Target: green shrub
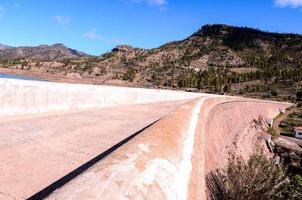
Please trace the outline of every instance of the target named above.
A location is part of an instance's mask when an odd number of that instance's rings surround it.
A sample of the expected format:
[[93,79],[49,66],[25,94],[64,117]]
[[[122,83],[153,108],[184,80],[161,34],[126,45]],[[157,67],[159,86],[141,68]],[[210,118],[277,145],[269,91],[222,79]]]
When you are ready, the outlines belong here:
[[123,77],[123,80],[129,80],[131,82],[135,79],[136,75],[136,70],[134,68],[130,67],[129,67]]
[[268,129],[268,133],[272,135],[272,136],[276,136],[276,132],[275,132],[274,128],[271,127]]

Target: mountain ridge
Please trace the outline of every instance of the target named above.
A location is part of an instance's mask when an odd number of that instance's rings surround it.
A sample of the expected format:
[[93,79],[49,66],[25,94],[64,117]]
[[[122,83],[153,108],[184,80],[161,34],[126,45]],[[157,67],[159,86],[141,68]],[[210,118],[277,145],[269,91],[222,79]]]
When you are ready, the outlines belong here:
[[57,61],[65,59],[78,58],[82,57],[89,56],[88,54],[70,48],[65,46],[66,45],[59,43],[58,43],[51,45],[47,45],[43,44],[38,46],[24,46],[14,47],[4,48],[0,48],[0,59],[29,59],[41,61]]
[[[302,35],[298,34],[265,32],[258,29],[217,24],[212,25],[205,25],[188,37],[182,40],[170,42],[156,48],[150,49],[137,48],[127,45],[116,46],[112,51],[101,55],[88,57],[80,55],[63,57],[59,54],[51,59],[59,61],[59,63],[47,63],[36,64],[34,60],[26,63],[20,62],[1,62],[1,50],[0,54],[0,63],[8,68],[23,69],[53,74],[72,77],[78,80],[90,80],[94,83],[117,83],[128,86],[167,88],[173,88],[177,89],[186,88],[190,90],[215,93],[222,93],[222,91],[232,91],[236,94],[257,92],[265,96],[269,92],[281,91],[286,97],[294,95],[295,88],[302,86]],[[61,49],[63,45],[57,45],[57,48]],[[26,58],[35,58],[34,54]],[[43,46],[38,48],[48,48]],[[11,50],[3,50],[8,52]]]

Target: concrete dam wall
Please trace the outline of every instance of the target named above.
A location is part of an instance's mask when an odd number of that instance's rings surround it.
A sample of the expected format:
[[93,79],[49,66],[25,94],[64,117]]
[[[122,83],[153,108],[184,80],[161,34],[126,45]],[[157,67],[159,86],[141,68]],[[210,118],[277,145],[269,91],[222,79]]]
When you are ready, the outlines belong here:
[[[278,115],[279,110],[292,105],[288,103],[265,101],[236,97],[158,90],[88,85],[0,79],[0,175],[0,199],[23,199],[41,197],[58,200],[95,199],[180,199],[206,199],[206,174],[212,170],[226,166],[230,152],[246,159],[263,140],[261,136],[265,130],[259,124],[259,119],[271,119]],[[93,162],[93,164],[75,175],[76,171]],[[45,115],[34,115],[39,113],[48,113]],[[14,115],[23,115],[15,119]]]
[[82,199],[89,192],[91,199],[169,199],[206,199],[206,190],[205,179],[208,172],[225,165],[230,152],[231,144],[237,143],[239,150],[232,149],[239,156],[246,157],[252,153],[255,146],[255,140],[259,140],[262,133],[250,126],[255,118],[272,118],[278,114],[280,108],[287,108],[291,104],[275,102],[253,100],[234,97],[212,96],[201,96],[185,104],[146,130],[105,159],[51,195],[48,199]]
[[116,87],[108,86],[102,86],[78,84],[68,84],[37,81],[30,81],[11,79],[0,79],[0,116],[15,115],[19,115],[50,112],[72,111],[99,107],[147,103],[165,101],[171,101],[189,99],[199,96],[199,94],[194,93],[160,90],[133,88]]

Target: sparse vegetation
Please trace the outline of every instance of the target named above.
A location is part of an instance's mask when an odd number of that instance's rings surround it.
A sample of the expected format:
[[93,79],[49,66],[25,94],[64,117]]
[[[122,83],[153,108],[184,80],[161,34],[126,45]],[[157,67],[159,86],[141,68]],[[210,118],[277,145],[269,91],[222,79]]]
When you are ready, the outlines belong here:
[[301,108],[295,108],[295,111],[293,113],[289,114],[287,118],[281,121],[279,127],[280,130],[282,135],[290,136],[294,136],[294,127],[297,126],[302,126],[302,112]]
[[[21,63],[25,60],[36,63],[35,67],[42,68],[49,73],[79,73],[83,78],[114,79],[124,80],[125,84],[130,81],[132,85],[148,87],[162,87],[221,94],[226,93],[232,95],[241,95],[249,97],[290,101],[302,101],[302,35],[284,34],[264,32],[256,29],[235,27],[223,25],[207,25],[185,40],[172,42],[155,49],[142,49],[124,45],[118,46],[111,51],[100,56],[93,57],[67,48],[60,44],[49,46],[41,46],[34,48],[19,48],[18,50],[25,52],[25,58],[20,56],[15,48],[3,50],[0,54],[0,64],[6,67],[27,70],[32,70],[32,64],[26,67]],[[56,61],[61,63],[62,67],[51,67],[48,62],[43,66],[43,61]],[[106,73],[92,73],[94,68],[105,69]],[[64,54],[57,54],[59,48]],[[138,77],[137,81],[133,80]]]
[[288,177],[286,173],[286,169],[281,166],[275,165],[273,161],[260,154],[253,154],[246,162],[239,158],[234,156],[230,159],[226,170],[219,170],[212,172],[207,175],[207,192],[209,199],[216,200],[248,200],[287,199],[297,200],[302,198],[302,193],[301,176]]
[[276,136],[276,132],[275,132],[274,128],[271,127],[268,129],[268,133],[273,136]]
[[131,67],[130,68],[129,67],[123,77],[123,80],[129,80],[131,83],[135,78],[136,74],[136,70]]

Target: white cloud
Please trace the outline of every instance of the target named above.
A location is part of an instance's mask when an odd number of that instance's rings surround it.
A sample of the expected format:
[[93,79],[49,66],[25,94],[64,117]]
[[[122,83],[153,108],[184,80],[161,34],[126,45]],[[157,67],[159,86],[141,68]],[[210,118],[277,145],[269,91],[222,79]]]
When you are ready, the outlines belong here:
[[294,7],[292,8],[302,7],[302,0],[275,0],[275,5],[279,7]]
[[65,16],[62,16],[58,15],[53,18],[55,21],[57,23],[61,25],[66,25],[70,23],[71,19],[69,17]]
[[83,37],[87,39],[100,41],[103,42],[110,44],[120,44],[121,42],[120,40],[114,39],[107,39],[102,36],[98,34],[97,34],[95,29],[92,29],[92,30],[83,34]]

